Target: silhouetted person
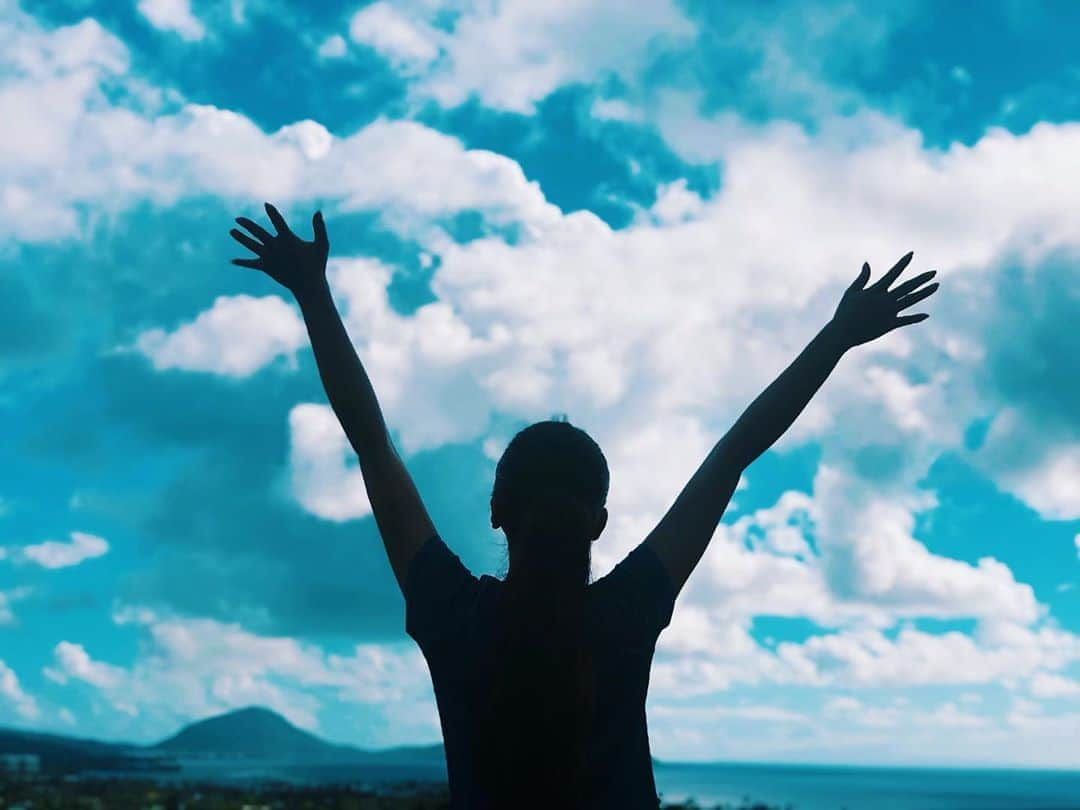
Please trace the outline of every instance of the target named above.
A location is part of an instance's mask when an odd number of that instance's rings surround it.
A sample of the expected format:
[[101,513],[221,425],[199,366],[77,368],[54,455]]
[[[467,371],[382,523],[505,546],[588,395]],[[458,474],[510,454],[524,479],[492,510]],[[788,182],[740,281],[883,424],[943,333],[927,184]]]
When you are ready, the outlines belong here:
[[369,500],[394,573],[406,601],[406,632],[418,642],[431,671],[444,738],[452,806],[457,810],[530,810],[534,808],[657,808],[644,707],[656,638],[670,622],[676,597],[706,549],[744,469],[787,430],[848,349],[929,316],[898,314],[938,289],[930,270],[888,290],[911,260],[910,252],[870,287],[867,263],[845,292],[832,319],[720,439],[654,529],[608,575],[590,584],[590,548],[606,526],[609,474],[602,451],[586,433],[564,421],[538,422],[514,435],[498,463],[491,501],[491,525],[505,530],[510,566],[505,580],[471,574],[439,536],[391,440],[373,390],[334,306],[325,275],[329,244],[321,212],[313,216],[314,242],[298,239],[272,205],[265,204],[276,235],[243,216],[236,219],[252,236],[233,228],[232,235],[259,257],[232,262],[261,270],[292,291],[302,311],[327,396],[359,460]]

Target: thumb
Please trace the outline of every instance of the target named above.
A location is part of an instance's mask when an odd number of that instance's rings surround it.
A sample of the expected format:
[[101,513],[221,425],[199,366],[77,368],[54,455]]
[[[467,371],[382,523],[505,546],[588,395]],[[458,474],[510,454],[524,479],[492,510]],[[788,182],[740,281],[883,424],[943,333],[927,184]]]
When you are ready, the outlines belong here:
[[312,220],[314,234],[316,243],[323,247],[329,247],[328,238],[325,223],[321,211],[316,211]]

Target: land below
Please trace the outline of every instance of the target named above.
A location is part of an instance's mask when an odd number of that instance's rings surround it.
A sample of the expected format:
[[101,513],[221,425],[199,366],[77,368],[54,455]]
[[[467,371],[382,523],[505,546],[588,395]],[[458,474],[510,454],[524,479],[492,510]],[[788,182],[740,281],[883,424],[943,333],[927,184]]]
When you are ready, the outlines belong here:
[[[332,743],[293,726],[285,718],[263,707],[249,707],[192,723],[166,739],[150,745],[108,742],[14,729],[0,729],[0,757],[17,754],[18,762],[0,775],[0,808],[86,808],[90,810],[203,810],[271,810],[301,808],[338,808],[352,810],[433,810],[450,807],[445,771],[445,756],[442,744],[370,750]],[[666,810],[776,810],[763,804],[701,805],[691,802],[662,804]],[[404,777],[422,772],[422,779]],[[279,778],[288,772],[295,778]]]

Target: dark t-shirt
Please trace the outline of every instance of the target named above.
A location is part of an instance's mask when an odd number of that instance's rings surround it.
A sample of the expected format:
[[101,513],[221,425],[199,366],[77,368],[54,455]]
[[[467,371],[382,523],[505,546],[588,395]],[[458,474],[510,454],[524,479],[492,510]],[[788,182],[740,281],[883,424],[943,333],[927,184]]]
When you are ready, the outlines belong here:
[[[596,809],[655,810],[658,804],[647,733],[645,705],[651,662],[657,638],[671,620],[676,595],[669,576],[651,547],[642,542],[605,576],[590,584],[587,591],[587,637],[591,640],[598,681],[595,732],[591,741],[594,795],[600,796]],[[493,642],[497,594],[504,582],[490,575],[474,576],[436,534],[426,541],[411,562],[405,582],[406,632],[418,643],[429,666],[441,722],[453,810],[489,810],[490,805],[473,779],[471,756],[474,710],[487,688],[478,665]]]

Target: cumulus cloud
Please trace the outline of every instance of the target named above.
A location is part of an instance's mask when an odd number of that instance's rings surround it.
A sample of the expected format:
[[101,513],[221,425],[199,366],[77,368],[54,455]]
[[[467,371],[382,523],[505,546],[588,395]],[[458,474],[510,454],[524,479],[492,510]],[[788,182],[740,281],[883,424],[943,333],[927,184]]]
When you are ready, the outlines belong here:
[[[0,591],[0,626],[15,624],[17,620],[12,610],[11,605],[18,600],[25,598],[33,593],[33,589],[28,586],[21,586],[10,590],[4,591]],[[0,552],[0,560],[4,559],[4,554]]]
[[451,3],[410,0],[403,3],[377,2],[362,6],[349,21],[349,39],[377,50],[401,75],[414,81],[410,90],[417,101],[433,99],[444,106],[455,106],[475,96],[486,106],[528,114],[542,98],[568,83],[589,83],[613,77],[632,82],[665,49],[692,41],[697,27],[672,0],[642,0],[630,15],[610,0],[583,3],[572,0],[557,0],[541,4],[520,0],[506,0],[496,3]]
[[1031,587],[1017,582],[1008,566],[998,560],[983,557],[974,565],[934,555],[912,535],[916,513],[934,505],[933,495],[926,493],[904,496],[897,493],[879,494],[862,481],[827,464],[820,465],[814,483],[815,504],[820,507],[817,536],[831,588],[842,599],[862,600],[879,607],[917,615],[942,617],[973,616],[1032,623],[1041,614]]
[[1016,408],[1003,408],[992,420],[983,444],[974,456],[977,464],[989,473],[1002,488],[1019,498],[1045,518],[1051,520],[1075,520],[1080,518],[1080,442],[1056,441],[1053,435],[1047,436],[1044,426],[1022,415]]
[[356,456],[333,410],[328,406],[306,403],[297,405],[289,413],[291,483],[294,496],[301,505],[312,513],[327,520],[342,521],[362,517],[372,512]]
[[539,4],[525,0],[511,0],[495,4],[477,3],[466,8],[441,43],[445,55],[419,84],[419,91],[446,106],[461,103],[474,94],[487,106],[529,113],[535,103],[562,85],[592,81],[610,74],[630,76],[646,66],[660,41],[691,37],[697,29],[676,5],[668,0],[644,0],[634,5],[634,14],[625,14],[622,6],[609,0],[587,3],[563,0]]
[[103,662],[92,660],[82,645],[64,641],[58,643],[54,651],[57,668],[46,669],[46,676],[58,683],[66,683],[68,678],[74,678],[100,688],[119,687],[123,674],[122,669]]
[[[397,225],[477,208],[498,224],[545,222],[559,214],[513,160],[489,151],[465,149],[459,140],[414,122],[378,120],[346,138],[335,138],[317,121],[298,121],[267,135],[245,116],[209,105],[184,103],[173,94],[154,93],[130,73],[127,46],[92,19],[47,31],[25,14],[13,14],[0,32],[11,44],[0,58],[8,77],[0,91],[0,112],[11,124],[0,166],[6,183],[0,198],[0,236],[35,242],[83,235],[91,225],[79,212],[91,201],[95,217],[115,217],[142,199],[167,207],[184,196],[210,194],[233,200],[280,202],[286,216],[291,202],[307,204],[318,199],[336,199],[340,210],[375,210]],[[112,104],[105,90],[119,85],[130,91],[131,101]]]
[[24,546],[19,550],[19,557],[50,569],[69,567],[78,565],[87,560],[103,556],[109,551],[109,544],[104,538],[80,531],[71,531],[71,542],[50,541]]
[[1030,678],[1029,687],[1032,694],[1040,698],[1074,698],[1080,696],[1080,681],[1061,675],[1044,672],[1037,672]]
[[36,720],[39,716],[40,710],[36,699],[22,688],[15,673],[4,661],[0,659],[0,707],[5,706],[10,707],[21,721],[29,721]]
[[415,646],[355,644],[347,654],[334,653],[289,637],[253,635],[236,624],[162,615],[140,606],[127,606],[114,612],[114,622],[137,630],[141,640],[140,652],[130,666],[122,667],[93,659],[81,643],[61,641],[54,650],[54,663],[45,674],[58,683],[82,682],[95,689],[118,714],[112,720],[143,739],[154,739],[173,733],[178,725],[235,708],[256,704],[271,707],[302,728],[319,731],[319,711],[328,699],[368,707],[374,716],[401,718],[401,723],[374,724],[360,744],[381,747],[439,737],[438,721],[422,656]]
[[710,643],[692,651],[669,639],[667,630],[660,638],[651,683],[655,684],[658,702],[726,692],[738,684],[771,684],[870,689],[939,685],[1005,684],[1017,688],[1022,680],[1046,671],[1054,680],[1037,680],[1044,687],[1060,687],[1056,673],[1080,659],[1080,636],[1048,625],[1034,629],[1011,624],[1007,634],[985,628],[974,636],[957,631],[929,633],[904,625],[893,638],[876,629],[853,629],[813,635],[801,642],[780,642],[773,650],[755,643],[744,624],[728,623],[723,634],[709,632]]
[[192,13],[189,0],[139,0],[136,6],[138,10],[154,27],[164,31],[172,31],[187,41],[197,41],[203,39],[206,33],[203,23]]
[[318,50],[318,55],[325,59],[334,59],[344,56],[347,50],[347,45],[345,39],[339,35],[332,35],[322,42]]
[[207,372],[241,378],[249,376],[278,357],[284,357],[290,370],[296,370],[296,351],[307,342],[307,332],[294,307],[278,296],[253,297],[248,295],[218,296],[210,308],[171,332],[158,328],[146,330],[137,336],[134,349],[151,359],[155,369],[178,369]]
[[353,15],[349,24],[349,35],[354,42],[369,45],[387,58],[399,69],[412,70],[423,67],[438,56],[437,33],[423,22],[399,12],[390,3],[379,1],[363,7]]

